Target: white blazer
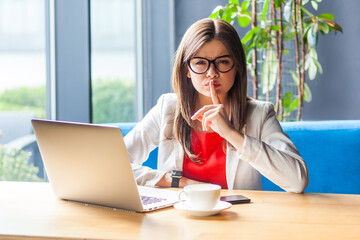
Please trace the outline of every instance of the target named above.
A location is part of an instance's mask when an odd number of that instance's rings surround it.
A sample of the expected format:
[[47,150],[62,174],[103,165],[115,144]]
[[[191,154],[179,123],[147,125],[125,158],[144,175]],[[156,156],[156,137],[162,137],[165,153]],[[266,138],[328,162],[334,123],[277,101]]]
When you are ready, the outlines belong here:
[[[262,190],[261,174],[285,190],[291,192],[303,192],[308,184],[308,172],[305,161],[301,158],[295,146],[283,131],[276,117],[273,105],[270,103],[250,99],[247,104],[246,123],[243,129],[245,139],[242,151],[239,153],[231,147],[227,146],[226,159],[226,174],[228,189],[235,189]],[[172,137],[172,133],[177,97],[175,93],[169,93],[161,96],[157,103],[141,121],[134,128],[125,138],[125,142],[133,169],[137,184],[141,185],[154,186],[163,176],[167,172],[174,170],[182,170],[184,153],[179,141]],[[148,157],[150,152],[158,146],[158,169],[152,169],[141,165]]]

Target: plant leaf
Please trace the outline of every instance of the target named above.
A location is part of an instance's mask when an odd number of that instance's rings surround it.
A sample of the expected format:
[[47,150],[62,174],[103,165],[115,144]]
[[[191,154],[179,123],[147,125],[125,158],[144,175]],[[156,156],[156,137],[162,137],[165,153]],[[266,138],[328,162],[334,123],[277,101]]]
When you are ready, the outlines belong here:
[[283,0],[275,0],[275,8],[279,8],[283,2]]
[[239,5],[239,1],[237,0],[230,0],[228,1],[234,4]]
[[280,26],[278,25],[272,25],[270,28],[270,30],[279,31],[280,30]]
[[310,61],[311,57],[307,56],[306,55],[305,66],[305,70],[307,71],[309,67],[310,63],[311,59]]
[[323,33],[327,34],[329,31],[329,27],[330,29],[329,25],[328,25],[325,23],[319,21],[319,28]]
[[223,7],[219,5],[220,6],[215,7],[215,9],[214,9],[209,17],[209,18],[214,19],[219,18],[217,17],[221,17],[221,14],[219,14],[223,12]]
[[289,108],[291,104],[292,100],[292,92],[290,91],[286,92],[285,94],[282,98],[282,104],[283,108]]
[[318,25],[316,22],[309,30],[307,34],[307,40],[309,44],[311,47],[315,47],[317,43],[318,38],[317,29]]
[[[244,45],[250,40],[253,40],[254,39],[254,35],[261,29],[258,27],[256,27],[252,29],[246,33],[244,37],[243,37],[241,41],[243,45],[244,43]],[[252,42],[254,41],[250,41]]]
[[341,26],[336,23],[336,22],[325,19],[324,18],[324,22],[331,27],[343,33],[343,30]]
[[291,74],[293,80],[298,87],[299,84],[299,79],[297,74],[291,69],[289,69],[289,71]]
[[298,108],[299,106],[299,97],[298,97],[294,99],[291,104],[289,108],[290,111],[288,112],[291,112]]
[[228,11],[227,12],[225,11],[224,15],[221,17],[222,19],[231,24],[233,24],[233,22],[234,18],[232,14]]
[[312,23],[313,21],[312,22],[313,18],[313,17],[308,16],[304,16],[303,19],[304,24],[307,24],[308,25]]
[[[308,85],[306,84],[308,83],[304,83],[304,99],[305,101],[310,102],[312,99],[312,94],[310,89]],[[291,74],[293,79],[297,86],[299,85],[299,80],[297,75],[294,71],[290,69],[291,70],[289,70]],[[298,104],[297,105],[298,107]]]
[[284,12],[284,19],[288,22],[290,22],[291,16],[292,4],[292,0],[289,1],[285,3]]
[[250,0],[246,0],[241,4],[241,8],[242,10],[246,10],[247,11],[250,5]]
[[251,22],[251,17],[249,13],[245,12],[246,13],[240,13],[242,14],[238,16],[238,22],[241,27],[245,27],[249,25]]
[[317,17],[320,19],[326,19],[332,21],[334,20],[334,15],[329,13],[324,13],[322,14],[321,14]]
[[284,111],[285,114],[293,111],[299,107],[299,99],[297,96],[293,101],[293,96],[290,90],[283,96],[282,100],[282,104]]
[[313,58],[313,61],[319,73],[322,74],[323,72],[323,71],[322,67],[320,63],[317,59]]
[[264,94],[268,91],[270,91],[274,88],[276,80],[277,72],[277,63],[275,53],[273,47],[271,46],[268,51],[268,55],[263,64],[262,69],[261,81],[262,89],[263,94]]
[[313,60],[315,59],[311,58],[310,57],[311,61],[309,61],[308,75],[310,80],[314,80],[317,74],[317,68]]
[[312,7],[316,10],[318,10],[318,3],[316,1],[312,0],[311,3]]
[[307,83],[305,83],[304,86],[304,101],[309,102],[311,102],[312,98],[312,94],[310,89]]
[[317,59],[318,59],[318,57],[317,52],[315,48],[309,47],[308,50],[308,54],[309,56],[314,58]]
[[266,21],[266,17],[268,8],[269,0],[265,0],[265,1],[262,13],[262,21],[266,22],[264,21]]

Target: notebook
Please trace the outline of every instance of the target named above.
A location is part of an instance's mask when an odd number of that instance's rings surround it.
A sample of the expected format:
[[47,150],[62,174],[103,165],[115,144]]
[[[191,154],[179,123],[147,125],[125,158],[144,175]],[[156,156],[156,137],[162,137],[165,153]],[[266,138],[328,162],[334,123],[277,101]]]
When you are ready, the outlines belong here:
[[116,208],[139,212],[146,212],[170,206],[178,202],[178,191],[141,186],[137,186],[123,138],[120,128],[112,126],[67,122],[33,119],[32,124],[39,148],[49,180],[51,186],[55,195],[62,199],[103,206],[112,208]]

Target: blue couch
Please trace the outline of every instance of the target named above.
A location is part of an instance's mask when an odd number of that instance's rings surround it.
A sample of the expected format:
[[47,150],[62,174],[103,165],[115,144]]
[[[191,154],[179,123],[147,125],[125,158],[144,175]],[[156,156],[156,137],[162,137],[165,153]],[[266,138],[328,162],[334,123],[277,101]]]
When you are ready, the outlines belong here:
[[[298,149],[301,155],[306,161],[309,171],[309,185],[305,191],[306,192],[333,193],[339,193],[360,194],[360,120],[337,120],[333,121],[313,121],[291,122],[285,122],[281,124],[285,133],[287,133]],[[150,155],[144,165],[157,169],[157,148]],[[263,178],[263,186],[264,190],[275,191],[283,191],[264,177]],[[121,128],[124,136],[134,127],[136,123],[115,123],[115,125]]]

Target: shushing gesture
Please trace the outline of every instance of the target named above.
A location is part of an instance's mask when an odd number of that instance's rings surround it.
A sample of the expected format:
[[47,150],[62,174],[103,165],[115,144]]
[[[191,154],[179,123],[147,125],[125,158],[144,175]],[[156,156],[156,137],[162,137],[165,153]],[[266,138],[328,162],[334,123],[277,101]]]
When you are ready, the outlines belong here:
[[221,102],[217,94],[212,79],[209,84],[210,88],[210,93],[213,104],[209,105],[206,105],[201,108],[192,116],[192,120],[196,120],[201,121],[203,131],[213,131],[218,133],[221,137],[226,138],[226,134],[232,130],[233,128],[229,120],[229,118],[226,112],[225,107]]

